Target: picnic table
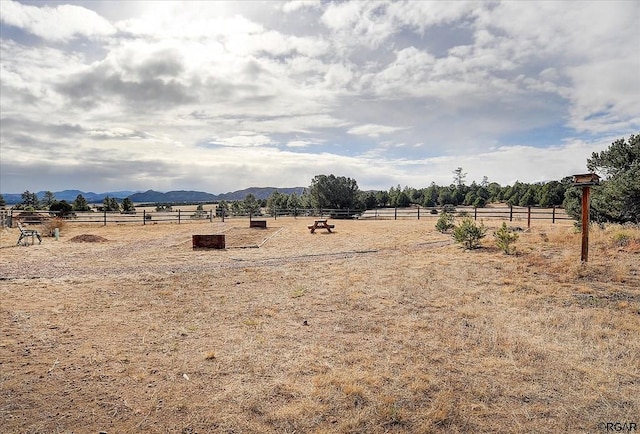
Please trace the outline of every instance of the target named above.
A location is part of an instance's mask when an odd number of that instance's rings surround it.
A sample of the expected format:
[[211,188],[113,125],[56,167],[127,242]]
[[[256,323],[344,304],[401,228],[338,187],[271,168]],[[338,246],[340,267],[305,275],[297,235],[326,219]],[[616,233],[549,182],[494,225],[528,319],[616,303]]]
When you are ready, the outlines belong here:
[[314,224],[312,225],[308,225],[308,230],[309,228],[311,233],[314,233],[316,229],[326,229],[329,233],[333,232],[330,230],[336,226],[332,224],[328,224],[327,220],[325,219],[323,220],[315,220]]

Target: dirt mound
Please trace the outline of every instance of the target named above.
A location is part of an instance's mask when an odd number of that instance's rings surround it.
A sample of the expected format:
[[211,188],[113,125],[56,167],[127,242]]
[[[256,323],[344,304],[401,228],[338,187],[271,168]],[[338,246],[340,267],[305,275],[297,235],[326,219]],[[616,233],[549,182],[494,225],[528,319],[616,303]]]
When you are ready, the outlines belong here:
[[107,242],[108,240],[102,237],[95,235],[88,234],[84,234],[82,235],[78,235],[70,239],[71,242]]

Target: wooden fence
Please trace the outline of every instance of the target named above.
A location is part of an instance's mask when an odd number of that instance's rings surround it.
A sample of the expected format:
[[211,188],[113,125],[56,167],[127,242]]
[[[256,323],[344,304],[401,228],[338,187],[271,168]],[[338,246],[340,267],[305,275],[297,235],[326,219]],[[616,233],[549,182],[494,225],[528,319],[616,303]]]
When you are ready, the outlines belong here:
[[[105,225],[112,224],[140,224],[144,225],[171,222],[180,224],[185,222],[206,221],[213,222],[214,218],[221,221],[226,219],[259,217],[244,214],[217,216],[213,209],[206,211],[183,211],[179,209],[175,211],[152,211],[144,210],[132,213],[110,212],[105,211],[97,212],[76,212],[63,218],[69,223],[92,223]],[[343,219],[378,220],[419,219],[437,219],[442,212],[442,208],[428,207],[410,207],[406,208],[379,208],[363,211],[344,209],[317,209],[303,208],[268,210],[263,210],[260,218],[269,217],[276,219],[283,216],[296,218],[313,217]],[[547,220],[553,223],[562,220],[572,220],[562,208],[516,207],[503,207],[476,208],[472,207],[457,207],[450,210],[456,216],[469,216],[477,220],[492,218],[513,221],[522,221],[526,219],[529,228],[532,220]],[[9,210],[0,215],[0,220],[5,226],[12,227],[12,222],[17,219],[29,224],[40,224],[49,219],[57,217],[56,212],[42,211],[27,212],[19,210]]]
[[[532,207],[519,207],[509,206],[480,208],[463,206],[452,208],[450,212],[456,216],[469,216],[477,220],[492,218],[507,220],[511,222],[515,221],[526,220],[529,228],[532,220],[549,220],[553,223],[562,220],[574,220],[568,216],[563,208],[554,207],[550,208]],[[437,218],[443,210],[440,208],[428,207],[412,207],[408,208],[380,208],[366,211],[358,218],[363,219],[414,219]]]
[[7,227],[11,227],[10,215],[9,211],[5,210],[0,210],[0,229],[3,229]]

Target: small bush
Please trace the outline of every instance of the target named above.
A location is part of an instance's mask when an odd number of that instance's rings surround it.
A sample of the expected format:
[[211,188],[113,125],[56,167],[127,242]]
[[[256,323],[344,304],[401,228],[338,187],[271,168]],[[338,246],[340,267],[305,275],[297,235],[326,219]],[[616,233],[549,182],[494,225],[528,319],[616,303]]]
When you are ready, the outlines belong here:
[[453,234],[454,240],[458,243],[463,244],[466,249],[475,249],[481,246],[480,240],[485,237],[487,228],[482,223],[478,227],[472,218],[466,217],[459,226],[454,227]]
[[454,227],[454,217],[452,214],[443,211],[438,219],[435,227],[439,232],[444,233],[448,231]]
[[619,247],[624,247],[628,246],[631,242],[632,238],[630,234],[625,232],[618,232],[614,234],[613,239],[614,246]]
[[509,229],[508,228],[505,222],[503,222],[501,227],[496,231],[495,231],[493,235],[495,239],[497,246],[505,252],[505,254],[510,254],[510,250],[511,245],[518,239],[518,235]]
[[60,232],[66,227],[67,223],[64,219],[57,217],[58,218],[49,219],[43,223],[43,232],[50,236],[54,236],[55,230],[57,227]]

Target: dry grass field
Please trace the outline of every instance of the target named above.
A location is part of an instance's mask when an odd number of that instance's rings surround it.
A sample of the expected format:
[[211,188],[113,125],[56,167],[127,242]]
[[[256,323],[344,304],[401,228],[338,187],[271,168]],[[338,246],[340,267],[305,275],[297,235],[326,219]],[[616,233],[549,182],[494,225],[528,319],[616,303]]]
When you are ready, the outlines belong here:
[[[63,227],[59,241],[47,236],[40,245],[15,246],[18,229],[0,230],[0,431],[6,433],[416,433],[607,432],[607,423],[640,423],[640,230],[620,227],[592,228],[589,264],[580,264],[580,238],[569,221],[558,224],[535,222],[531,230],[521,232],[514,255],[505,255],[495,246],[491,234],[501,221],[484,221],[491,228],[480,250],[465,251],[434,229],[435,218],[406,221],[334,221],[335,233],[307,231],[310,218],[268,220],[269,230],[249,229],[247,220],[139,225],[72,225]],[[227,250],[192,250],[191,235],[226,233]]]

